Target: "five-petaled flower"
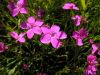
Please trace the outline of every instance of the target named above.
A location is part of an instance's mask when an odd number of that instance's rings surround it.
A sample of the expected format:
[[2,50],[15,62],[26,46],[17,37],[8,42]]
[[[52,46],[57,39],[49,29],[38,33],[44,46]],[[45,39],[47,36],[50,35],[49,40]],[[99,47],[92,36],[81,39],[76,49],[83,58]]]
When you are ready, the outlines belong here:
[[39,20],[34,20],[36,19],[32,16],[30,16],[27,21],[28,22],[24,22],[21,24],[21,28],[24,29],[28,29],[28,31],[26,32],[28,39],[32,39],[32,38],[34,35],[35,34],[41,35],[42,32],[41,27],[42,26],[44,22],[43,21],[38,19]]
[[63,9],[68,10],[70,9],[75,10],[79,10],[79,8],[73,3],[66,3],[65,5],[64,3]]
[[0,53],[2,53],[6,51],[7,48],[8,50],[8,46],[6,45],[2,42],[0,42]]
[[18,33],[14,31],[9,33],[11,34],[10,35],[17,41],[21,43],[24,43],[25,42],[25,38],[24,37],[25,33],[22,33],[18,35]]
[[82,23],[81,22],[82,16],[78,15],[76,15],[72,17],[72,21],[73,20],[75,25],[78,26]]
[[17,0],[19,1],[15,4],[16,3],[9,3],[8,6],[7,6],[9,10],[10,10],[13,17],[17,16],[19,13],[26,14],[28,14],[28,11],[26,7],[26,0]]
[[96,56],[92,54],[89,54],[87,57],[87,63],[88,61],[87,67],[85,71],[85,75],[96,75],[97,67],[96,66],[97,62],[98,64]]
[[40,40],[43,44],[49,44],[51,41],[52,46],[55,48],[59,48],[62,44],[63,43],[59,40],[67,38],[67,34],[65,32],[61,31],[60,32],[60,27],[56,25],[52,25],[51,28],[46,26],[43,26],[41,27],[43,34]]
[[87,56],[87,61],[89,65],[96,65],[97,63],[97,59],[95,55],[91,54]]
[[94,66],[88,65],[85,71],[85,74],[83,75],[96,75],[96,73],[97,69],[95,65]]
[[88,36],[88,31],[87,31],[83,28],[82,28],[78,31],[74,31],[72,37],[77,41],[77,45],[80,46],[84,45],[83,44],[82,40]]

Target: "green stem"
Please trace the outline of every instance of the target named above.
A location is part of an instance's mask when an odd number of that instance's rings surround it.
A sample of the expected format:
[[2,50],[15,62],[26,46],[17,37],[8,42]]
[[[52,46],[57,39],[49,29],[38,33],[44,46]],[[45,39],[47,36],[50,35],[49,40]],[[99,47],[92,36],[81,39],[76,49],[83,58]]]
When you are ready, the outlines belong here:
[[86,5],[85,0],[80,0],[82,5],[83,10],[86,10],[87,6]]

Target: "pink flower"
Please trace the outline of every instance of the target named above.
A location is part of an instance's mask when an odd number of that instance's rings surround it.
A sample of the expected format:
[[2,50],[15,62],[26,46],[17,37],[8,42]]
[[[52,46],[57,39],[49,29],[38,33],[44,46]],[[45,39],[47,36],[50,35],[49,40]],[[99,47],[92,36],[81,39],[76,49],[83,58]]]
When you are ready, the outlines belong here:
[[15,7],[15,3],[13,2],[9,2],[7,6],[7,7],[11,13],[13,11]]
[[27,64],[23,64],[23,68],[24,70],[28,70],[29,69],[29,65]]
[[96,56],[95,56],[91,54],[87,56],[87,61],[89,65],[96,65],[98,63],[97,60]]
[[96,53],[97,52],[99,56],[100,54],[100,43],[94,43],[93,45],[92,43],[92,47],[93,51],[92,49],[92,54]]
[[93,66],[89,65],[88,66],[85,71],[85,74],[83,75],[96,75],[97,68],[95,67],[97,66]]
[[73,3],[66,3],[65,5],[64,3],[63,9],[67,10],[71,9],[75,10],[79,10],[79,8]]
[[51,28],[47,27],[48,26],[43,26],[41,27],[43,34],[40,40],[43,44],[47,44],[51,43],[54,48],[58,48],[62,45],[62,41],[61,43],[60,39],[64,39],[67,38],[67,34],[65,32],[61,31],[60,32],[60,27],[56,25],[52,25]]
[[72,37],[77,41],[77,45],[80,46],[84,45],[83,44],[82,40],[88,36],[88,31],[87,31],[83,28],[82,28],[78,31],[74,31]]
[[28,29],[27,34],[28,39],[31,39],[34,35],[35,34],[41,35],[42,31],[40,27],[42,26],[44,22],[41,20],[34,20],[36,19],[32,16],[28,18],[27,23],[24,22],[21,24],[21,28],[24,29]]
[[15,39],[15,40],[21,42],[19,43],[24,43],[25,42],[25,38],[24,37],[25,33],[22,33],[18,35],[18,33],[14,31],[9,34]]
[[96,66],[97,62],[98,64],[96,56],[91,54],[87,56],[87,59],[88,65],[85,71],[85,75],[96,75],[97,67]]
[[40,19],[41,18],[45,15],[45,10],[41,8],[37,10],[37,15]]
[[93,44],[94,42],[93,38],[92,40],[91,38],[89,41],[90,44]]
[[3,42],[0,42],[0,53],[2,53],[6,51],[7,48],[8,50],[8,46],[6,44],[5,46]]
[[26,7],[26,0],[17,0],[19,1],[15,4],[16,3],[9,3],[7,7],[8,7],[8,8],[11,12],[13,17],[17,16],[19,13],[26,14],[28,13],[28,11]]
[[76,15],[72,17],[72,21],[73,20],[75,25],[78,26],[80,25],[82,18],[82,16],[78,15]]

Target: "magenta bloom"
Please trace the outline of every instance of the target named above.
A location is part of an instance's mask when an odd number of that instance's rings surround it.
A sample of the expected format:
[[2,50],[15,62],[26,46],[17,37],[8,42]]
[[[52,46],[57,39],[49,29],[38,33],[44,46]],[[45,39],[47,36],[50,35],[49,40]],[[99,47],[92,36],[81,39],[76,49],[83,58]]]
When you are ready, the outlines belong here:
[[88,65],[85,71],[85,75],[96,75],[97,67],[96,66],[97,62],[98,64],[96,56],[91,54],[87,56],[87,59]]
[[9,2],[7,6],[7,7],[11,13],[13,11],[15,7],[15,3],[13,2]]
[[92,40],[91,38],[89,41],[90,44],[93,44],[94,42],[93,38]]
[[79,8],[73,3],[66,3],[65,5],[64,3],[63,9],[68,10],[70,9],[75,10],[79,10]]
[[92,53],[93,54],[97,52],[99,56],[100,54],[100,43],[94,43],[96,44],[92,44],[92,50],[93,48]]
[[78,26],[80,25],[82,18],[82,16],[78,15],[76,15],[72,17],[72,21],[73,20],[75,25]]
[[47,44],[51,43],[54,48],[58,48],[62,45],[62,41],[61,43],[60,39],[64,39],[67,38],[67,34],[65,32],[61,31],[60,32],[60,27],[56,25],[52,25],[51,28],[50,28],[46,26],[41,27],[43,34],[40,40],[43,44]]
[[0,42],[0,53],[2,53],[6,51],[7,48],[8,50],[8,46],[6,44],[5,46],[3,42]]
[[25,42],[25,38],[24,37],[25,33],[22,33],[18,35],[18,33],[14,31],[9,34],[17,41],[21,43],[24,43]]
[[23,68],[24,70],[28,70],[29,69],[29,65],[27,64],[23,64]]
[[96,75],[97,68],[95,67],[97,66],[93,66],[89,65],[88,66],[85,71],[85,74],[83,75]]
[[41,20],[34,20],[36,19],[32,16],[28,18],[27,23],[24,22],[21,24],[21,28],[24,29],[28,29],[27,34],[28,39],[31,39],[34,35],[35,34],[41,35],[42,31],[40,27],[42,26],[44,22]]
[[83,44],[82,40],[88,36],[88,31],[87,31],[83,28],[82,28],[78,31],[74,31],[72,37],[77,41],[77,45],[80,46],[84,45]]
[[8,7],[8,8],[11,12],[13,17],[17,16],[19,13],[26,14],[28,14],[28,11],[26,7],[26,0],[17,0],[19,1],[15,4],[16,3],[9,3],[7,7]]
[[96,56],[95,56],[91,54],[87,56],[87,61],[89,65],[96,65],[98,63],[97,60]]

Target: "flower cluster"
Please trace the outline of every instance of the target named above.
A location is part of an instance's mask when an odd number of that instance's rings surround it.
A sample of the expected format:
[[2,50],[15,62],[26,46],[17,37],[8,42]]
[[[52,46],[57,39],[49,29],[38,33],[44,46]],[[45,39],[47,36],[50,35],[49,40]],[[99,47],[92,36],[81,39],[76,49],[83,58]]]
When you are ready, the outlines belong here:
[[[97,67],[96,66],[97,62],[98,64],[96,56],[93,54],[97,52],[100,56],[100,44],[94,44],[93,40],[91,39],[90,38],[90,42],[92,45],[92,49],[93,47],[92,53],[87,56],[87,60],[88,64],[86,65],[88,65],[86,69],[84,74],[87,75],[96,75]],[[82,46],[83,44],[82,40],[87,37],[88,37],[88,33],[89,35],[88,31],[87,31],[83,28],[82,28],[78,31],[74,31],[72,36],[76,41],[78,46]],[[78,15],[76,15],[72,17],[72,21],[73,20],[75,25],[77,26],[81,26],[80,25],[82,21],[82,16]],[[75,10],[79,10],[78,6],[77,8],[75,4],[71,3],[66,3],[63,7],[63,9],[67,10],[71,9]]]
[[45,26],[43,21],[38,19],[37,21],[34,17],[35,16],[30,16],[27,20],[26,22],[22,22],[21,27],[21,29],[25,29],[28,31],[26,33],[22,33],[18,35],[17,32],[14,31],[10,33],[13,38],[17,40],[15,41],[19,41],[20,43],[24,43],[25,42],[24,35],[26,34],[28,39],[32,39],[34,35],[41,35],[40,41],[44,44],[48,44],[51,43],[54,48],[59,48],[62,44],[63,43],[59,40],[64,39],[68,38],[67,37],[67,34],[65,32],[61,31],[60,32],[60,27],[57,25],[53,25],[50,27],[46,25]]
[[85,71],[85,75],[90,75],[88,74],[95,75],[96,75],[97,68],[96,65],[98,63],[97,60],[95,53],[97,52],[100,56],[99,51],[100,51],[99,47],[100,49],[100,44],[94,44],[94,43],[93,39],[90,39],[89,41],[92,45],[92,50],[91,54],[88,55],[87,58],[88,65]]

